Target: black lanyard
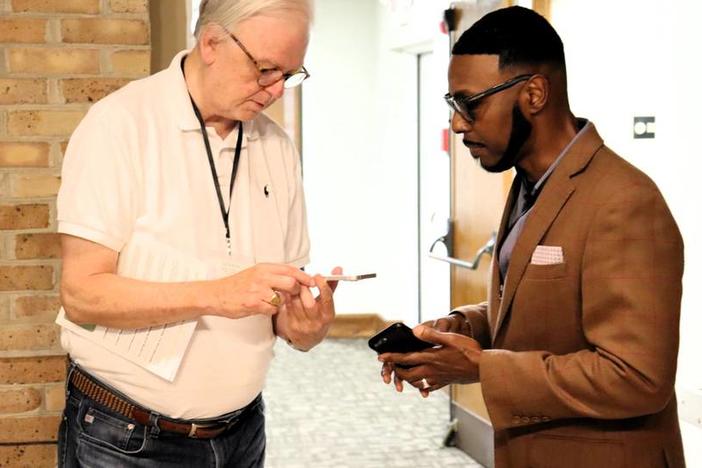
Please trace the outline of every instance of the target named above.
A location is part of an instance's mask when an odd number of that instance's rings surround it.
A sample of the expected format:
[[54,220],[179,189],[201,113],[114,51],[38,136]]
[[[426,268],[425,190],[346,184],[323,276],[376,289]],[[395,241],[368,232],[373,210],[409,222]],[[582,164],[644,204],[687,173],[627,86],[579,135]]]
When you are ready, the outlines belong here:
[[228,253],[231,257],[231,250],[230,229],[228,220],[232,202],[232,194],[240,157],[242,144],[242,136],[243,132],[242,123],[239,121],[238,130],[238,136],[232,170],[229,193],[230,199],[229,207],[225,209],[224,203],[212,153],[208,136],[206,131],[205,124],[200,112],[191,96],[190,99],[201,129],[213,180],[219,203],[222,218],[226,232],[226,238]]

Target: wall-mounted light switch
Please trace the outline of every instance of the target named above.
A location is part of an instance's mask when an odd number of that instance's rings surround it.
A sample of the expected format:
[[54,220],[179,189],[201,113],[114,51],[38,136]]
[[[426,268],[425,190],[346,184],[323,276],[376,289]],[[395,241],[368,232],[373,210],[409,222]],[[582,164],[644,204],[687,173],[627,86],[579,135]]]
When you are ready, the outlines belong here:
[[655,137],[655,116],[642,116],[640,117],[634,117],[633,128],[633,135],[634,139],[651,138]]

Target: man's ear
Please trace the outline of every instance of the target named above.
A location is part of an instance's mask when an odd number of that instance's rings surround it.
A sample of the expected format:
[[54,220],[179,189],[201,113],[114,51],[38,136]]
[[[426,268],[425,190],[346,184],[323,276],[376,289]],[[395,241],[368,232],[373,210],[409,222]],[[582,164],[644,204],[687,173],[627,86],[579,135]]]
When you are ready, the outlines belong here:
[[210,65],[215,61],[217,48],[221,46],[222,40],[222,32],[220,27],[215,24],[209,24],[204,26],[204,27],[197,42],[197,47],[203,62],[206,65]]
[[524,89],[526,93],[526,107],[531,114],[537,114],[545,107],[550,97],[550,84],[547,78],[543,75],[537,74],[528,81]]

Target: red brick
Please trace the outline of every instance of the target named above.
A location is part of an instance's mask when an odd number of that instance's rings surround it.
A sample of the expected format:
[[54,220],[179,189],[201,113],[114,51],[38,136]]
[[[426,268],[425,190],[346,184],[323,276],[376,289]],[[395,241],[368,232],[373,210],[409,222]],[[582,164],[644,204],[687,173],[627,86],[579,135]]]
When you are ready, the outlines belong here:
[[121,50],[113,53],[110,58],[113,75],[121,76],[138,77],[148,75],[150,68],[150,51],[146,50]]
[[56,233],[35,233],[33,234],[22,234],[16,236],[15,250],[16,258],[21,259],[54,258],[59,258],[61,254],[60,235]]
[[53,267],[42,265],[32,266],[0,266],[0,291],[44,290],[48,290],[53,289]]
[[42,395],[36,388],[12,388],[8,389],[0,389],[0,414],[17,413],[27,412],[37,409],[41,405],[42,399]]
[[45,405],[45,409],[48,411],[62,411],[65,406],[65,389],[64,385],[54,385],[45,387],[45,395],[44,399]]
[[92,49],[52,48],[8,48],[6,53],[10,71],[14,73],[34,73],[51,76],[67,74],[95,74],[100,72],[99,57],[99,51]]
[[8,113],[7,131],[9,135],[16,136],[67,136],[71,134],[85,114],[83,110],[34,110],[30,111],[12,111]]
[[113,12],[122,13],[145,13],[148,11],[148,7],[147,0],[110,0],[110,7]]
[[11,104],[43,104],[47,102],[47,85],[45,80],[39,79],[0,79],[0,105]]
[[7,325],[0,328],[0,350],[23,351],[51,349],[56,347],[58,343],[58,326],[55,324],[21,324],[17,325]]
[[14,312],[15,318],[20,320],[30,318],[37,318],[54,319],[61,305],[59,296],[51,295],[52,296],[40,295],[33,295],[29,296],[22,296],[15,299]]
[[46,143],[0,142],[0,167],[49,167],[49,145]]
[[57,448],[55,444],[21,444],[17,445],[0,445],[0,467],[26,468],[54,468],[57,464]]
[[58,428],[60,421],[60,415],[54,415],[50,416],[12,417],[0,418],[0,443],[34,442],[45,441],[56,441]]
[[89,79],[70,79],[62,80],[61,84],[63,95],[67,103],[95,102],[127,84],[131,80],[119,78],[93,78]]
[[41,174],[21,175],[17,174],[12,176],[11,192],[11,196],[17,198],[27,198],[50,197],[57,195],[60,185],[60,176],[48,174]]
[[36,228],[44,228],[49,226],[49,206],[45,204],[23,204],[21,205],[0,205],[0,230],[12,230]]
[[149,45],[149,33],[147,24],[143,20],[125,19],[87,18],[73,18],[61,20],[63,41],[69,43],[114,44],[145,45]]
[[12,0],[11,5],[13,11],[18,12],[64,13],[74,13],[95,14],[100,11],[99,4],[101,0]]
[[66,368],[67,358],[64,354],[55,356],[0,358],[0,384],[30,384],[61,382],[65,381],[66,377]]
[[11,17],[0,17],[0,43],[45,43],[46,19]]

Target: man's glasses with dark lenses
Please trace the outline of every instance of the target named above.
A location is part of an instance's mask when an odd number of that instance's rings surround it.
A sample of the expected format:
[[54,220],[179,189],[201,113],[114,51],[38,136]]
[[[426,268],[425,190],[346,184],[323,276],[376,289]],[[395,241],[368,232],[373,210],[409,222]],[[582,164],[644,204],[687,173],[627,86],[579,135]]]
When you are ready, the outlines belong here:
[[284,88],[288,89],[298,86],[310,76],[304,66],[300,67],[299,69],[289,73],[282,73],[278,68],[265,68],[259,65],[258,61],[254,58],[240,41],[231,32],[227,31],[229,35],[256,67],[259,71],[260,75],[258,79],[258,85],[265,88],[272,85],[279,81],[282,77],[284,81]]
[[487,97],[509,88],[521,82],[531,78],[534,74],[527,74],[523,75],[519,75],[513,78],[474,95],[470,96],[454,96],[448,93],[443,97],[451,109],[463,117],[467,122],[471,124],[475,122],[476,118],[475,112],[480,102]]

